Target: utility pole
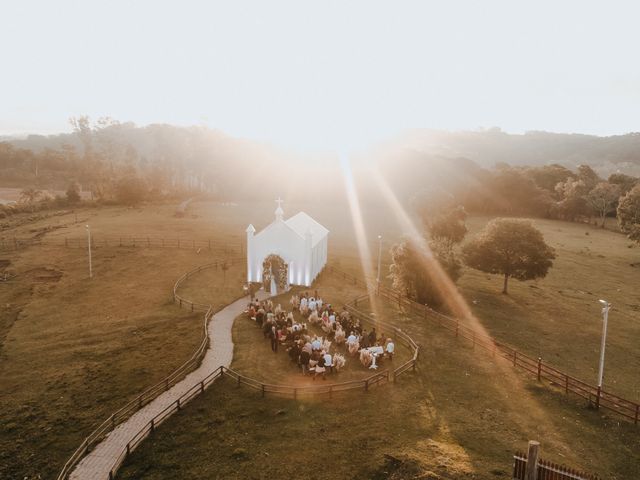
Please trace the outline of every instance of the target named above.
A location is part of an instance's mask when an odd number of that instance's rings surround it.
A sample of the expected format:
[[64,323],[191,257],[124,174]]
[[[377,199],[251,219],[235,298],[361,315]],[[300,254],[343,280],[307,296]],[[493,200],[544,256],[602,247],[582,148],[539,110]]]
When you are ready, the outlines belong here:
[[603,328],[601,341],[600,358],[599,364],[598,385],[600,389],[602,388],[605,353],[606,339],[607,332],[608,314],[611,307],[611,304],[606,301],[602,299],[598,301],[603,305],[602,313],[603,317]]
[[380,283],[381,267],[381,263],[382,243],[382,236],[378,235],[379,246],[378,253],[377,277],[377,286],[379,292]]
[[89,225],[88,224],[84,227],[86,227],[88,238],[88,248],[89,268],[89,273],[91,279],[92,277],[92,260],[91,239],[91,234]]

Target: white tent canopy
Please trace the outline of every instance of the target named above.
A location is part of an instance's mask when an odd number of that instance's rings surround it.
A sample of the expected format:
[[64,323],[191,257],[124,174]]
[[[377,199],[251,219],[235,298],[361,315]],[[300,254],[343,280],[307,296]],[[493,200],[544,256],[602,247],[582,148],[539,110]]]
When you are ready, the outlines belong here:
[[282,201],[277,199],[278,207],[275,212],[275,220],[257,234],[253,225],[249,225],[246,231],[247,235],[247,282],[262,282],[265,274],[264,269],[264,261],[274,255],[281,258],[286,265],[286,285],[300,285],[309,286],[325,266],[327,260],[328,230],[304,212],[300,212],[285,221],[283,217],[284,213],[281,206]]

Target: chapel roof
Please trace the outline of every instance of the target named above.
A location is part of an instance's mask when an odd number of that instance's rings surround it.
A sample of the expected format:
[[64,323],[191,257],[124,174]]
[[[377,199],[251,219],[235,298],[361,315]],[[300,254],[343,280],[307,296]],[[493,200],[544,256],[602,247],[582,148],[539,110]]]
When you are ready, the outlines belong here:
[[330,232],[326,228],[304,212],[300,212],[283,222],[299,235],[304,238],[307,232],[310,231],[312,235],[312,245],[315,245],[325,237]]

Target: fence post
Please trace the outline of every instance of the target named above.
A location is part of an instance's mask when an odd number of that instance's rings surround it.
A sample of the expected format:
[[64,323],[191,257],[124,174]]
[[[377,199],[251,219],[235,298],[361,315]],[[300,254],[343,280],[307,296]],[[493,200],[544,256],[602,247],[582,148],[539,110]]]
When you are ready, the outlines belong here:
[[525,476],[525,480],[538,480],[538,462],[539,448],[540,444],[536,441],[529,441],[526,468]]
[[130,445],[131,444],[127,443],[126,448],[126,455],[129,456],[130,454]]
[[541,357],[538,358],[537,373],[537,380],[540,381],[541,379],[541,373],[542,361]]
[[596,409],[599,409],[600,404],[601,392],[601,387],[599,386],[597,387],[596,404]]
[[203,380],[200,384],[201,388],[201,393],[204,393],[205,388],[204,386],[204,382]]
[[176,404],[177,410],[180,410],[181,406],[179,397],[176,401]]
[[261,396],[264,397],[265,395],[265,385],[263,384],[261,384]]
[[153,417],[150,422],[150,428],[151,432],[153,432],[155,427],[154,421]]
[[427,319],[427,310],[428,308],[426,304],[425,303],[424,310],[424,319]]

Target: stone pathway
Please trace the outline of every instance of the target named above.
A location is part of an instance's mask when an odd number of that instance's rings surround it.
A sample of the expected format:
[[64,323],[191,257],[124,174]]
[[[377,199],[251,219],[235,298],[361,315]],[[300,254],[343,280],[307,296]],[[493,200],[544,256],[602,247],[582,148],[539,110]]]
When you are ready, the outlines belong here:
[[[209,323],[208,329],[210,340],[210,344],[200,367],[133,415],[126,421],[118,426],[80,462],[72,472],[69,478],[73,480],[107,480],[110,472],[118,458],[135,435],[155,416],[175,402],[178,398],[213,372],[222,365],[228,368],[233,358],[232,326],[234,319],[244,311],[248,302],[248,297],[244,297],[229,305],[213,316]],[[260,290],[256,295],[261,301],[269,295]]]

